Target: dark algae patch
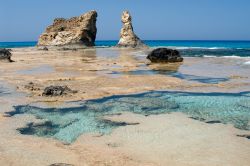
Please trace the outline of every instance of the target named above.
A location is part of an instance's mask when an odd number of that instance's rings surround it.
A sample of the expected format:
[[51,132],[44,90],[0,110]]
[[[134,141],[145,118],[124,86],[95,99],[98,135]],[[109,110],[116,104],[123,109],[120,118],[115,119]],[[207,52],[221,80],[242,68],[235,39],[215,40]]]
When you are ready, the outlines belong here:
[[111,96],[99,99],[83,101],[79,103],[81,106],[66,108],[41,108],[28,105],[16,106],[14,111],[7,114],[10,116],[14,116],[17,114],[27,114],[32,115],[41,120],[45,123],[30,123],[19,130],[21,134],[36,135],[42,137],[49,137],[57,139],[67,143],[70,143],[74,141],[82,134],[87,133],[110,134],[114,128],[130,125],[137,125],[137,123],[115,122],[105,119],[104,116],[110,116],[114,115],[118,116],[124,112],[132,112],[137,114],[141,114],[146,116],[162,114],[174,112],[181,112],[186,114],[194,119],[205,122],[209,124],[213,124],[220,123],[225,124],[229,123],[240,129],[246,130],[250,130],[250,92],[232,93],[199,93],[171,91],[153,91],[139,94]]
[[28,123],[26,127],[18,129],[19,130],[21,134],[29,135],[46,136],[52,136],[58,132],[59,128],[59,126],[57,125],[52,124],[52,122],[48,121],[49,122],[45,122],[40,124],[30,123]]

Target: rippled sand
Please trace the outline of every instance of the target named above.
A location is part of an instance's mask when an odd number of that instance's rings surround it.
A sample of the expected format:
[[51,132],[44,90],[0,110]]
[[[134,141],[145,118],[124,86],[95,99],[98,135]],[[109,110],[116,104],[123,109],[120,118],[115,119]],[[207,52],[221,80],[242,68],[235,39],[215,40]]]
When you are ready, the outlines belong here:
[[[47,107],[61,107],[69,104],[63,102],[91,99],[118,94],[127,94],[153,90],[174,90],[208,92],[231,92],[250,91],[250,66],[245,64],[250,59],[238,58],[186,58],[184,62],[180,64],[162,65],[150,65],[145,56],[148,50],[93,49],[77,51],[38,51],[34,49],[13,49],[13,57],[14,63],[6,63],[0,62],[0,84],[4,92],[0,93],[1,114],[0,119],[0,165],[49,165],[55,163],[66,163],[76,165],[170,165],[188,165],[192,166],[205,165],[233,165],[250,165],[250,140],[236,135],[250,135],[249,131],[239,130],[230,125],[216,124],[209,124],[191,119],[179,113],[149,116],[147,117],[130,113],[125,113],[119,116],[106,117],[111,120],[140,123],[136,125],[116,128],[110,135],[83,135],[70,145],[66,145],[56,140],[18,134],[16,129],[31,121],[40,121],[29,115],[20,115],[13,117],[4,117],[4,112],[13,110],[12,105],[29,104],[40,104]],[[78,93],[60,97],[45,97],[41,96],[43,89],[51,85],[66,85],[74,90],[78,90]],[[177,72],[178,75],[171,75]],[[34,83],[31,87],[30,82]]]

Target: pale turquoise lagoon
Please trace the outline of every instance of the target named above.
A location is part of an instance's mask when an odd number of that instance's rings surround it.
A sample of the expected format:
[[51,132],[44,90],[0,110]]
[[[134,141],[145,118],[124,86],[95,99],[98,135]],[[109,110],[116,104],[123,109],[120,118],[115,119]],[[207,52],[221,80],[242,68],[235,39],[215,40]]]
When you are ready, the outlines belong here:
[[90,133],[110,134],[114,128],[129,125],[136,125],[123,122],[114,122],[104,119],[104,116],[118,115],[125,112],[132,112],[136,114],[141,114],[146,116],[164,114],[174,112],[182,112],[192,118],[203,122],[212,124],[215,123],[231,124],[238,128],[244,130],[250,130],[250,92],[230,93],[222,93],[216,92],[205,93],[191,92],[169,91],[152,91],[139,94],[126,95],[105,97],[100,99],[90,100],[79,102],[80,106],[67,108],[42,108],[28,105],[16,106],[14,111],[9,113],[10,116],[14,116],[18,114],[32,115],[44,122],[45,123],[29,123],[26,127],[17,129],[23,134],[54,138],[67,143],[73,143],[81,134]]

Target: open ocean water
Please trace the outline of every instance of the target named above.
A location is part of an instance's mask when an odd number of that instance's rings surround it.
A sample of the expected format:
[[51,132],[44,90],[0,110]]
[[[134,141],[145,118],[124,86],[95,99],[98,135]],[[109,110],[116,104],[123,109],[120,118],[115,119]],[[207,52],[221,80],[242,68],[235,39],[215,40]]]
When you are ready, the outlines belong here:
[[[147,40],[145,41],[144,41],[148,46],[153,47],[165,47],[174,48],[179,50],[183,56],[190,57],[217,56],[233,56],[246,57],[250,57],[250,41],[197,41],[199,40],[194,41],[190,40],[191,41],[185,41],[177,40],[179,41],[171,40]],[[37,42],[0,42],[0,48],[12,48],[31,47],[35,46]],[[116,45],[118,41],[112,40],[104,40],[102,41],[96,41],[96,47],[111,47]]]

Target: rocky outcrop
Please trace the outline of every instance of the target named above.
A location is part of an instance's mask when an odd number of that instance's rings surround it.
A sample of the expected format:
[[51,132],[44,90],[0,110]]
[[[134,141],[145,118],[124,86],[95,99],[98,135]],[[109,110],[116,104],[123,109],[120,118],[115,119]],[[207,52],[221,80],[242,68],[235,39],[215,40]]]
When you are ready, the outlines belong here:
[[11,60],[11,57],[12,55],[9,49],[0,49],[0,60],[6,60],[10,62],[13,62],[13,60]]
[[121,20],[123,24],[123,26],[120,33],[120,39],[117,45],[117,47],[130,47],[134,48],[139,47],[146,47],[146,45],[140,40],[138,36],[134,33],[132,23],[132,18],[129,12],[128,11],[124,11],[122,15],[122,19]]
[[158,48],[154,50],[147,56],[147,60],[148,58],[151,62],[158,63],[165,63],[182,62],[183,60],[183,59],[180,54],[179,51],[173,49],[163,48]]
[[96,45],[94,44],[96,37],[97,30],[96,26],[97,12],[95,11],[91,11],[78,17],[74,17],[69,19],[59,18],[55,19],[53,24],[47,27],[46,31],[39,37],[38,46],[78,46],[82,47],[87,46],[92,46]]
[[66,95],[70,93],[77,93],[77,91],[74,91],[69,88],[66,86],[51,86],[47,87],[44,89],[43,96],[59,96]]

